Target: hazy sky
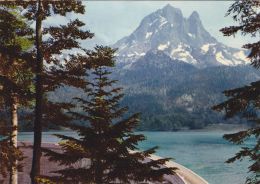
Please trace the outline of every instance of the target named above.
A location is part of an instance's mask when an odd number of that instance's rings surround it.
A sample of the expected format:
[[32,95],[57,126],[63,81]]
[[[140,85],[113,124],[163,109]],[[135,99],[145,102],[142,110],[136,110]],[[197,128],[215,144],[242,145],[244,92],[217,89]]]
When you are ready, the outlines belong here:
[[[86,23],[89,30],[95,33],[96,39],[91,42],[94,43],[101,43],[111,45],[121,38],[130,34],[137,28],[143,18],[153,12],[163,7],[169,3],[173,6],[181,9],[183,13],[184,17],[188,17],[193,11],[197,11],[200,15],[200,17],[204,26],[215,38],[229,46],[240,48],[242,44],[252,40],[252,38],[238,35],[235,38],[231,37],[225,37],[218,31],[223,27],[234,24],[233,20],[229,17],[225,17],[225,14],[232,2],[233,1],[85,1],[86,9],[85,15],[79,17]],[[53,17],[52,21],[62,23],[62,20],[58,21]]]

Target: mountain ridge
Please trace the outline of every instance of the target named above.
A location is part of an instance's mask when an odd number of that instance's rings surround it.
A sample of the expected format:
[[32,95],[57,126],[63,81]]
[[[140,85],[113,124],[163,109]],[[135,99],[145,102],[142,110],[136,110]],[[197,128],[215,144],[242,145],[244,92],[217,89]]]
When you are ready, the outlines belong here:
[[173,59],[177,59],[195,66],[199,68],[203,68],[211,66],[225,65],[230,66],[234,66],[242,64],[247,64],[246,54],[244,50],[229,47],[219,42],[204,28],[198,12],[194,11],[191,14],[188,18],[183,17],[181,10],[168,4],[164,7],[144,17],[138,27],[130,35],[123,38],[116,42],[113,46],[114,48],[118,48],[117,57],[117,61],[120,66],[127,65],[138,60],[139,58],[144,56],[149,50],[161,50]]

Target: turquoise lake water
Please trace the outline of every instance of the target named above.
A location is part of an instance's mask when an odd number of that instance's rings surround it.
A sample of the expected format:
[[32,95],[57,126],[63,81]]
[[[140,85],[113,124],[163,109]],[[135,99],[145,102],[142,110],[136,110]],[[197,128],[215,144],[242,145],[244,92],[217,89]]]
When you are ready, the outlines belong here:
[[[201,176],[205,179],[211,184],[244,184],[246,179],[247,172],[247,168],[249,165],[248,161],[239,162],[232,164],[228,164],[224,163],[227,159],[233,156],[239,149],[239,147],[229,143],[222,138],[224,132],[142,132],[148,139],[140,144],[140,149],[147,149],[157,145],[159,148],[157,151],[157,155],[164,157],[169,157],[174,158],[175,161],[185,166]],[[45,132],[43,135],[43,142],[53,142],[55,143],[59,141],[56,137],[52,136],[53,132]],[[20,133],[19,138],[20,141],[32,141],[32,133],[25,132],[27,133]],[[76,136],[76,133],[66,132],[62,133],[71,135]],[[246,144],[251,144],[249,140]]]

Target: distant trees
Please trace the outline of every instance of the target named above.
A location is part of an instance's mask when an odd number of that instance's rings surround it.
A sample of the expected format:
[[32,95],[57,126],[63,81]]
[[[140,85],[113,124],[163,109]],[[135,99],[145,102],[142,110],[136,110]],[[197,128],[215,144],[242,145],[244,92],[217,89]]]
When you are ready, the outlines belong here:
[[[232,134],[224,135],[224,138],[235,144],[239,145],[243,143],[250,138],[251,138],[255,141],[254,145],[247,147],[242,147],[240,151],[233,157],[226,161],[229,163],[246,158],[249,158],[253,163],[249,167],[250,176],[247,178],[246,183],[249,184],[259,184],[260,180],[260,137],[259,139],[260,131],[260,117],[259,119],[260,111],[260,81],[256,81],[247,86],[235,89],[224,91],[224,94],[230,98],[226,101],[213,107],[214,110],[220,111],[224,110],[227,118],[229,118],[237,115],[248,120],[253,123],[252,128]],[[233,15],[233,19],[239,23],[239,25],[227,27],[220,30],[226,36],[236,35],[235,34],[240,31],[244,35],[250,35],[253,37],[259,38],[260,34],[260,1],[256,0],[237,0],[229,9],[227,15]],[[256,68],[260,68],[260,39],[256,43],[249,43],[243,46],[245,48],[249,50],[249,54],[248,57],[251,61],[252,65]]]
[[118,103],[123,96],[119,87],[114,87],[116,81],[109,78],[110,70],[114,65],[114,50],[108,47],[97,46],[94,51],[87,51],[86,63],[90,64],[92,68],[88,73],[89,80],[87,85],[83,88],[85,96],[81,98],[75,98],[78,109],[81,109],[81,112],[76,112],[71,109],[70,113],[73,118],[77,120],[81,120],[84,124],[80,125],[73,123],[67,123],[65,126],[77,132],[80,138],[71,137],[66,135],[56,135],[63,140],[60,144],[63,152],[57,152],[49,150],[45,150],[50,159],[66,167],[55,172],[58,176],[47,178],[53,181],[63,183],[94,183],[98,184],[111,183],[130,183],[132,180],[139,183],[151,181],[163,181],[163,174],[174,174],[174,168],[166,168],[162,165],[170,159],[148,160],[148,157],[155,152],[156,147],[145,151],[137,151],[137,143],[145,139],[142,134],[137,135],[133,132],[139,121],[139,114],[134,114],[129,117],[125,117],[126,107],[121,108]]
[[1,108],[0,106],[1,120],[0,124],[1,130],[0,135],[2,138],[0,141],[1,146],[0,151],[0,158],[2,173],[4,175],[6,168],[10,175],[10,184],[18,184],[18,173],[17,169],[18,163],[17,161],[21,159],[21,152],[17,149],[18,107],[22,105],[27,105],[32,93],[32,81],[33,75],[31,65],[30,67],[31,56],[28,50],[32,45],[31,38],[32,40],[32,31],[29,27],[28,23],[19,15],[19,11],[16,7],[8,6],[1,6],[0,9],[0,88]]

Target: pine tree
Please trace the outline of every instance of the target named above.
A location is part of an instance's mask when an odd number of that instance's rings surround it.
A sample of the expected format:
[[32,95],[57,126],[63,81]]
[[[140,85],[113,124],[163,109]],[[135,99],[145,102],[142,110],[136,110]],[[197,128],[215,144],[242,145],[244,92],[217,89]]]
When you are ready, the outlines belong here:
[[[31,179],[33,184],[37,183],[37,178],[40,174],[40,168],[41,148],[43,123],[58,123],[69,119],[61,114],[63,110],[69,107],[69,104],[60,103],[48,101],[48,93],[64,85],[69,85],[78,87],[84,84],[83,80],[78,76],[84,74],[84,71],[79,68],[80,64],[78,63],[73,63],[78,56],[72,56],[68,59],[60,59],[59,57],[63,52],[65,50],[71,50],[74,48],[81,48],[79,41],[90,38],[94,35],[87,31],[83,31],[82,28],[85,24],[77,19],[76,20],[72,20],[66,25],[43,27],[43,21],[49,17],[55,15],[65,16],[71,12],[83,14],[85,10],[80,0],[58,0],[52,1],[39,0],[35,1],[8,1],[2,2],[0,4],[20,6],[24,8],[24,16],[31,21],[35,21],[34,55],[35,59],[34,67],[35,75],[35,107],[34,130],[33,158],[32,162]],[[46,40],[42,39],[46,36]],[[70,77],[66,77],[69,73]]]
[[17,149],[18,119],[18,106],[27,104],[31,95],[32,76],[33,77],[31,69],[27,61],[29,53],[25,51],[29,49],[31,44],[30,40],[32,36],[32,31],[22,17],[19,16],[19,10],[14,7],[1,6],[0,11],[0,81],[0,97],[2,102],[1,105],[1,114],[6,113],[8,118],[2,118],[1,133],[4,139],[0,141],[1,147],[0,159],[3,175],[7,170],[10,175],[10,184],[18,184],[18,170],[17,172],[18,160],[22,160],[21,152]]
[[[226,101],[213,107],[214,110],[220,111],[224,110],[226,114],[226,118],[230,118],[235,116],[239,116],[243,118],[246,118],[249,122],[253,123],[252,128],[232,134],[227,134],[223,137],[232,143],[240,145],[250,138],[255,139],[255,144],[249,147],[243,146],[239,152],[233,157],[226,161],[231,164],[232,162],[246,158],[249,158],[252,162],[248,169],[251,174],[248,177],[246,181],[247,184],[260,184],[260,137],[259,139],[260,132],[260,120],[259,116],[260,102],[260,81],[256,81],[247,86],[235,89],[224,91],[225,96],[230,98]],[[244,35],[250,35],[253,37],[259,38],[260,34],[260,14],[259,10],[260,6],[260,1],[256,0],[237,0],[229,9],[227,15],[233,14],[233,19],[239,23],[239,25],[227,27],[220,30],[226,36],[234,35],[240,31]],[[244,45],[243,47],[249,50],[249,53],[248,57],[251,61],[252,65],[256,68],[260,68],[260,39],[257,42]]]
[[47,178],[54,182],[63,183],[94,183],[98,184],[121,183],[129,183],[132,181],[139,183],[151,181],[156,181],[163,182],[163,175],[174,174],[174,168],[167,168],[162,165],[170,159],[150,160],[147,158],[155,152],[156,147],[145,151],[138,151],[138,143],[146,138],[141,134],[136,134],[133,132],[139,121],[139,114],[134,114],[126,118],[127,107],[121,108],[119,103],[123,95],[120,87],[115,87],[116,81],[110,79],[111,69],[114,65],[114,56],[115,50],[108,47],[97,46],[94,51],[87,51],[86,62],[93,67],[88,73],[90,81],[84,89],[86,95],[81,98],[75,98],[76,102],[79,106],[80,112],[71,110],[69,113],[76,120],[81,120],[82,124],[67,123],[66,127],[78,132],[79,138],[72,137],[64,135],[56,135],[63,140],[60,144],[63,152],[57,152],[49,150],[45,150],[51,161],[56,161],[61,165],[65,166],[65,169],[61,169],[55,172],[57,176]]

